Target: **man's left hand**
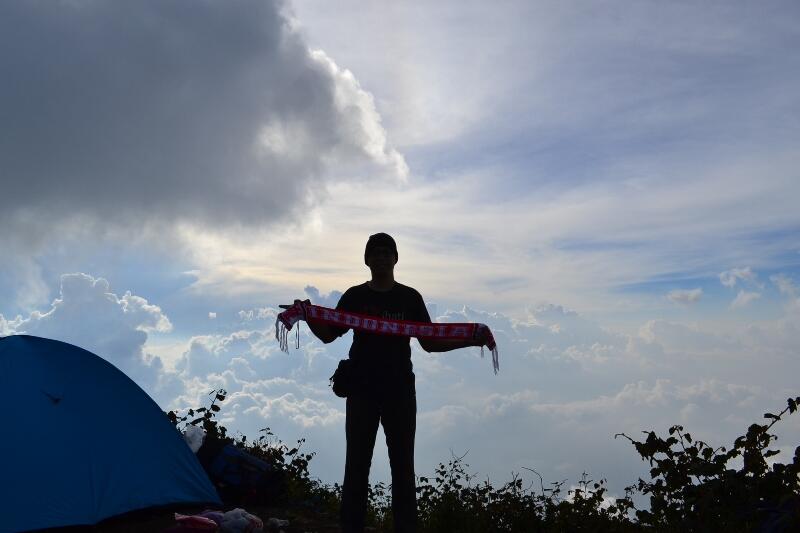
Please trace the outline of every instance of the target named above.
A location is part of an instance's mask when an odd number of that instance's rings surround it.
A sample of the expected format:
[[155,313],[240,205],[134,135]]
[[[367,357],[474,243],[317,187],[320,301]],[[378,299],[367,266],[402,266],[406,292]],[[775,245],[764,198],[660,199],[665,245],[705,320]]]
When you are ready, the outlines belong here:
[[478,324],[476,328],[473,336],[473,340],[476,346],[483,346],[487,343],[489,336],[489,327],[483,324]]

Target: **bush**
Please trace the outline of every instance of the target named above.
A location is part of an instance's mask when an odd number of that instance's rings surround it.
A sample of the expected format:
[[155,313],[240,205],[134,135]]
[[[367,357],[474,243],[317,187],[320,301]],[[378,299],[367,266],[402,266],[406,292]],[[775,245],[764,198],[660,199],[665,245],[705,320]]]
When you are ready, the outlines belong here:
[[[641,479],[627,488],[624,498],[609,498],[605,480],[593,481],[585,472],[574,490],[563,491],[564,481],[550,483],[548,488],[539,474],[539,487],[524,487],[521,477],[515,473],[510,481],[498,487],[469,473],[464,454],[439,464],[432,478],[418,477],[418,531],[431,533],[459,531],[464,533],[586,531],[628,532],[633,531],[663,532],[692,531],[752,531],[775,532],[800,530],[800,447],[796,447],[792,463],[769,463],[779,451],[769,448],[777,438],[771,431],[774,425],[797,410],[800,400],[788,398],[786,407],[778,414],[766,413],[767,424],[754,424],[727,449],[696,440],[681,425],[671,426],[665,439],[648,430],[643,441],[638,441],[623,433],[614,436],[627,439],[650,468],[648,479]],[[227,394],[223,389],[210,392],[213,398],[208,408],[190,409],[183,417],[172,411],[166,414],[179,430],[189,424],[202,426],[211,438],[222,439],[274,465],[286,474],[289,503],[312,512],[336,516],[341,498],[341,486],[327,485],[309,476],[309,464],[315,454],[300,452],[305,440],[301,439],[290,449],[265,428],[258,439],[249,442],[245,435],[234,440],[214,418]],[[367,524],[381,531],[392,531],[391,486],[379,483],[369,487]],[[633,500],[637,493],[648,498],[649,508],[638,509]],[[733,468],[731,463],[741,460],[741,467]]]

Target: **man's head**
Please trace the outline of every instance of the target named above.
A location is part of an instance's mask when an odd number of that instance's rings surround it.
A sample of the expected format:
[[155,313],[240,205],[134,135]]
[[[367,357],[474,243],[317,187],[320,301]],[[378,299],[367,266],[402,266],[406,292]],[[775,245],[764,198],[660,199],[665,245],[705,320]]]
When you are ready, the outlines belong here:
[[370,266],[370,259],[375,258],[379,259],[383,256],[393,256],[393,264],[397,262],[399,258],[395,241],[391,236],[385,233],[377,233],[370,236],[365,247],[364,260],[366,265]]

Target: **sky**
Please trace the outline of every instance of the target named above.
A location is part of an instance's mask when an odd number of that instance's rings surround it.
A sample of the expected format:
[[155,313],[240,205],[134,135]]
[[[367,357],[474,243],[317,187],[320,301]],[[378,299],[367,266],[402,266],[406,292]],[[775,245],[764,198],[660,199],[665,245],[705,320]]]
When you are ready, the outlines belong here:
[[[255,438],[265,426],[287,443],[303,437],[314,457],[310,473],[327,483],[341,482],[344,466],[344,403],[328,388],[328,378],[348,351],[351,334],[325,346],[301,326],[300,348],[281,353],[273,333],[278,305],[300,297],[333,307],[342,291],[369,278],[362,251],[370,233],[388,231],[398,243],[397,280],[420,291],[436,321],[477,321],[491,326],[499,345],[500,373],[475,348],[429,355],[412,340],[418,407],[416,471],[424,476],[453,454],[463,455],[472,472],[501,483],[535,468],[548,481],[578,482],[583,471],[606,480],[616,495],[648,470],[628,442],[613,437],[680,424],[711,445],[728,445],[750,425],[800,393],[800,150],[800,13],[797,2],[524,1],[388,2],[149,0],[121,5],[95,0],[0,2],[0,335],[32,334],[75,343],[115,363],[167,410],[204,406],[212,389],[227,389],[220,420],[232,432]],[[800,421],[790,419],[776,427],[784,461],[800,442]],[[390,479],[385,446],[378,438],[371,480]]]

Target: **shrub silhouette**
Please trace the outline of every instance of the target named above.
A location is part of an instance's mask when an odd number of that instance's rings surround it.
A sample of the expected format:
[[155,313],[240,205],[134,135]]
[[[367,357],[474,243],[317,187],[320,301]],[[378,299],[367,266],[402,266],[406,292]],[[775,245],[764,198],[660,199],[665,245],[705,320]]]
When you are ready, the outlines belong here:
[[[798,475],[800,471],[800,447],[795,448],[793,460],[790,464],[774,463],[771,468],[767,460],[780,452],[769,447],[777,437],[769,432],[785,415],[796,411],[800,401],[799,397],[787,399],[787,407],[778,414],[766,413],[763,418],[771,421],[767,424],[752,424],[744,435],[736,438],[730,451],[724,447],[714,448],[702,441],[696,441],[679,425],[671,427],[667,439],[660,438],[651,430],[643,442],[636,441],[624,434],[617,434],[632,442],[640,456],[651,464],[650,480],[639,480],[635,487],[637,491],[649,496],[650,510],[636,510],[635,515],[639,523],[665,531],[676,529],[691,530],[725,529],[729,531],[750,531],[760,527],[778,531],[800,525],[800,510],[798,506]],[[742,457],[742,466],[738,469],[730,468],[729,462]]]
[[317,513],[332,513],[338,509],[341,491],[338,486],[332,487],[310,477],[308,466],[316,452],[305,453],[301,450],[306,439],[299,439],[294,447],[290,447],[275,437],[270,428],[266,427],[260,430],[261,435],[257,439],[249,440],[244,434],[234,438],[229,435],[227,429],[215,420],[216,415],[220,410],[218,403],[225,400],[227,393],[223,388],[210,391],[211,402],[208,407],[189,409],[182,416],[176,411],[166,412],[168,418],[181,432],[189,425],[201,426],[206,432],[206,439],[221,441],[225,444],[230,444],[268,463],[285,475],[287,493],[284,499],[300,507],[308,508]]
[[[469,472],[465,454],[438,465],[432,477],[418,476],[418,531],[431,533],[460,532],[467,533],[601,531],[615,532],[742,531],[779,532],[800,530],[800,445],[795,449],[792,462],[785,464],[769,461],[780,452],[770,448],[778,437],[770,432],[775,424],[797,411],[800,401],[799,397],[788,399],[786,407],[777,414],[765,413],[766,424],[751,424],[745,434],[735,439],[730,449],[695,440],[681,425],[672,426],[663,438],[653,431],[644,431],[645,440],[639,441],[623,433],[615,435],[629,441],[650,467],[648,479],[641,479],[626,488],[624,497],[612,498],[607,495],[606,480],[593,481],[585,472],[574,489],[563,491],[566,480],[551,483],[547,486],[535,470],[527,469],[539,477],[539,487],[524,486],[520,475],[514,474],[509,482],[497,487]],[[309,464],[315,454],[300,452],[305,440],[301,439],[291,448],[280,441],[265,427],[258,439],[249,442],[246,436],[232,438],[214,418],[226,396],[225,390],[214,390],[209,408],[189,409],[183,417],[172,411],[166,414],[179,430],[189,424],[202,426],[211,438],[221,439],[273,464],[287,475],[288,499],[291,506],[335,518],[341,498],[341,486],[327,485],[309,476]],[[368,524],[379,531],[392,531],[390,486],[379,483],[369,487]],[[646,496],[648,508],[637,508],[633,499],[638,495]],[[731,463],[742,464],[735,469]]]

